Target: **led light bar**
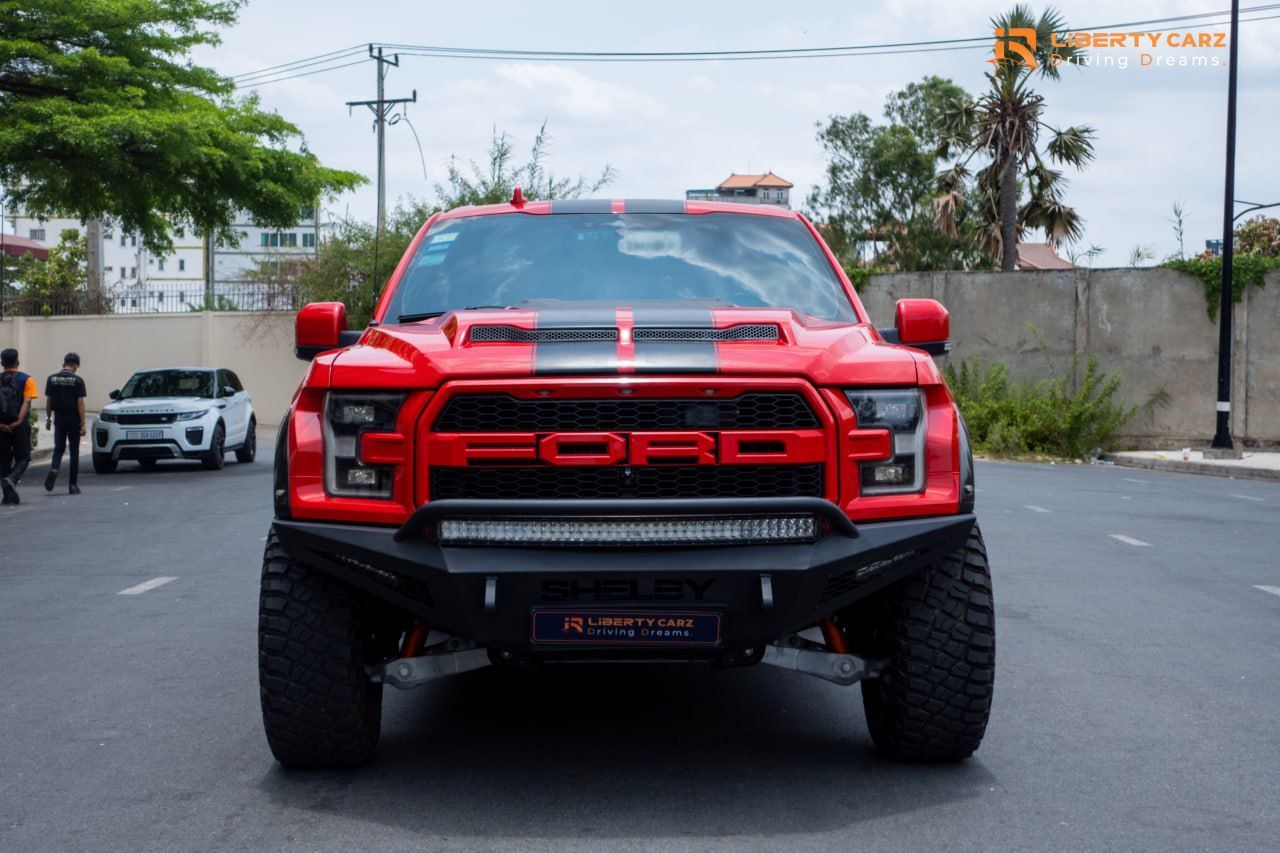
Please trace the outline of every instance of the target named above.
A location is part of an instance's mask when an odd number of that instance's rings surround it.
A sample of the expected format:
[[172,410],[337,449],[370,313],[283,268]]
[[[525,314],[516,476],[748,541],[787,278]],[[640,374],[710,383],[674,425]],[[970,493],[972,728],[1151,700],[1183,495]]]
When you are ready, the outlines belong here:
[[811,542],[817,538],[819,531],[818,520],[812,515],[780,515],[781,516],[683,518],[532,518],[446,519],[439,523],[438,538],[441,544],[545,546],[628,546],[778,544]]

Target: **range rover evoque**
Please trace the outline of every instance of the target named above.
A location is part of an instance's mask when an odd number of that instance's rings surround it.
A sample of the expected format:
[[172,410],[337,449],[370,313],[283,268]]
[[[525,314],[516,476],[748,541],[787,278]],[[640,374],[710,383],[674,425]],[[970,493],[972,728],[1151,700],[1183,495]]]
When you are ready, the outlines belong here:
[[296,317],[296,352],[311,363],[281,428],[275,450],[274,513],[261,578],[259,648],[261,705],[270,749],[288,767],[360,763],[376,749],[384,685],[405,689],[483,666],[533,667],[569,661],[682,661],[721,667],[772,665],[860,689],[871,740],[887,757],[920,761],[959,760],[976,750],[987,726],[994,678],[994,615],[986,551],[974,515],[974,472],[964,424],[932,358],[950,345],[948,313],[932,299],[900,299],[894,328],[875,329],[849,280],[813,225],[799,214],[761,206],[655,200],[525,201],[517,190],[509,204],[454,209],[427,220],[390,278],[367,328],[349,331],[342,303],[309,304]]

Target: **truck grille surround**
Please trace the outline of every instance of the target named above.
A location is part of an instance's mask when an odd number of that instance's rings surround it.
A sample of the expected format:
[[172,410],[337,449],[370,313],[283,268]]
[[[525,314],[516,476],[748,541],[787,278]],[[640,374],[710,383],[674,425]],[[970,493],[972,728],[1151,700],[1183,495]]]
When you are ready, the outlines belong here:
[[[486,456],[428,465],[429,500],[569,500],[823,497],[826,490],[825,453],[813,451],[814,432],[826,427],[804,394],[793,391],[747,391],[734,396],[709,399],[696,396],[544,399],[503,393],[460,392],[446,401],[432,421],[431,432],[476,441],[519,436],[530,448],[528,457],[498,458]],[[663,433],[700,437],[715,449],[703,458],[637,458],[631,453],[605,463],[576,463],[573,454],[592,452],[601,436],[622,436],[630,449],[643,435],[650,440]],[[532,448],[553,434],[568,458],[548,461]],[[810,442],[806,456],[788,453],[797,434]],[[732,433],[736,453],[730,455],[724,433]],[[581,447],[574,444],[573,433],[585,435]],[[759,440],[748,434],[760,430]]]

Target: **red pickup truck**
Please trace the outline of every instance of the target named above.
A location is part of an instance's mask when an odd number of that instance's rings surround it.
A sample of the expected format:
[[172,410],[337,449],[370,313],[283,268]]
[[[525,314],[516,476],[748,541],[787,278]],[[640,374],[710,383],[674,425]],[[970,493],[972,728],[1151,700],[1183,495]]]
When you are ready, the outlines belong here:
[[451,210],[427,220],[390,278],[367,328],[348,331],[342,303],[309,304],[297,315],[296,352],[311,362],[275,443],[274,512],[261,578],[259,649],[261,701],[270,750],[286,766],[326,766],[359,763],[377,746],[383,685],[406,688],[483,666],[543,666],[568,661],[681,661],[720,667],[773,665],[860,689],[871,738],[880,753],[907,761],[958,761],[978,748],[989,717],[994,675],[994,614],[986,553],[974,514],[974,472],[964,424],[932,358],[948,349],[948,313],[934,300],[901,299],[894,329],[875,329],[849,280],[813,225],[799,214],[763,206],[656,200],[526,201],[517,193],[509,204]]

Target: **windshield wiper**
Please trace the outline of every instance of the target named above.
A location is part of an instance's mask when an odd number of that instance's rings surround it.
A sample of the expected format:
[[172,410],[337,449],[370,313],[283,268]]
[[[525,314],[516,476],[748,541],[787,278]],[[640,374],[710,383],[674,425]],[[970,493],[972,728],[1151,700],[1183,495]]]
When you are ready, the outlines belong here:
[[[408,323],[437,318],[448,312],[446,311],[435,311],[429,312],[401,314],[397,318],[396,323]],[[496,305],[479,305],[477,306],[466,306],[463,310],[502,310],[508,306]]]

